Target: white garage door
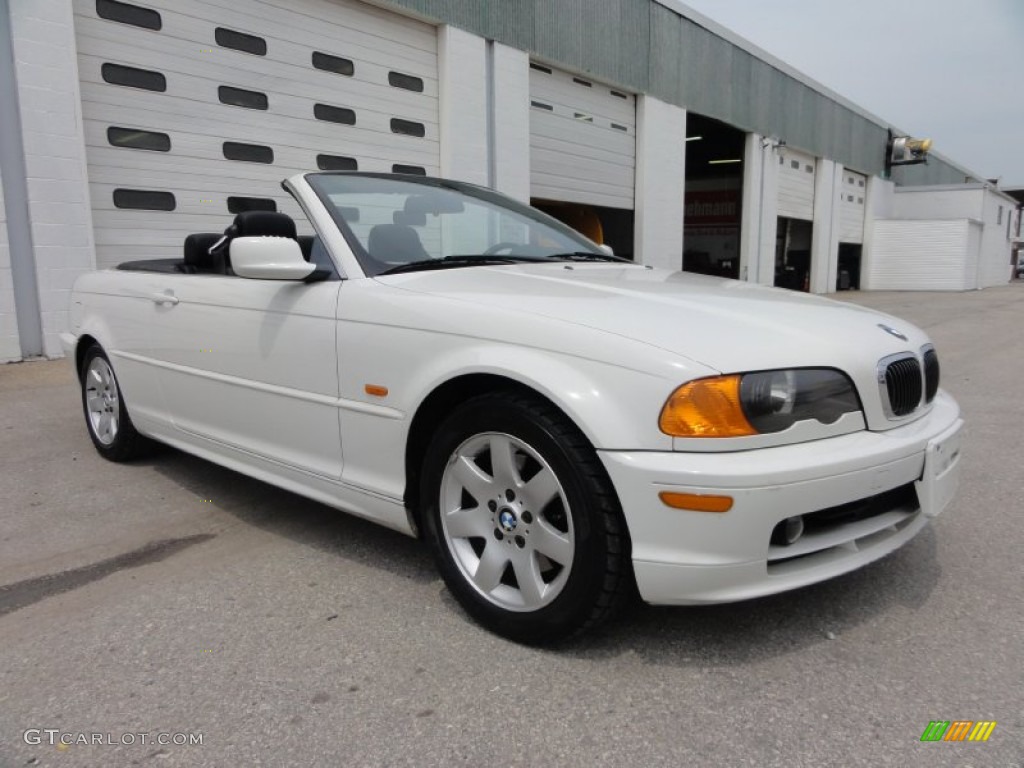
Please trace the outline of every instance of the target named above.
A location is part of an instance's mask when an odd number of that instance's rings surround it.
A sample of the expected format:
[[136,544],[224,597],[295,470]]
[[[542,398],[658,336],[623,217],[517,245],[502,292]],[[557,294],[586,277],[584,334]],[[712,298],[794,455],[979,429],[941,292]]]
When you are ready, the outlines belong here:
[[531,116],[530,127],[531,197],[596,205],[624,209],[634,209],[636,122],[636,105],[635,96],[586,78],[539,64],[531,64],[530,79]]
[[298,209],[280,186],[280,180],[297,172],[321,169],[401,172],[437,175],[439,167],[436,28],[353,0],[154,0],[137,5],[111,0],[74,0],[79,69],[98,264],[103,268],[130,259],[180,256],[186,233],[222,230],[241,209],[281,210],[297,217]]
[[816,163],[813,156],[787,148],[780,157],[780,164],[778,182],[778,216],[806,220],[813,220],[815,176]]
[[847,170],[843,170],[842,182],[840,186],[840,199],[839,203],[840,221],[840,241],[850,243],[863,243],[863,232],[864,226],[867,177],[863,175]]

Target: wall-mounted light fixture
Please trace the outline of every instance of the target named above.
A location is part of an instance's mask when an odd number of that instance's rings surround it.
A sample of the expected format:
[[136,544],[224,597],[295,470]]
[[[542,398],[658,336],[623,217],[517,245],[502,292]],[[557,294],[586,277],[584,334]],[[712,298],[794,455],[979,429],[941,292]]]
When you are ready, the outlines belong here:
[[894,136],[890,130],[886,159],[886,169],[894,166],[918,164],[927,162],[927,156],[933,144],[932,139],[918,139],[907,136]]

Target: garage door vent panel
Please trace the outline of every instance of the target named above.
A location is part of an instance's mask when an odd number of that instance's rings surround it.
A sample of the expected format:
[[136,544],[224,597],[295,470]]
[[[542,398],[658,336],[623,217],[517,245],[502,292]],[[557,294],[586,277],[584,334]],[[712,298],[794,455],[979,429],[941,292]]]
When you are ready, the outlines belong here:
[[626,209],[634,208],[636,143],[636,99],[595,81],[542,65],[532,64],[530,74],[530,156],[532,197]]
[[[179,257],[187,233],[221,231],[244,199],[268,200],[302,223],[303,213],[279,185],[283,177],[319,169],[389,172],[396,166],[439,173],[437,27],[356,0],[263,0],[246,4],[243,16],[234,0],[146,0],[137,7],[156,13],[131,16],[131,3],[99,3],[108,18],[101,17],[96,0],[73,0],[83,120],[98,266],[105,267],[129,260]],[[156,199],[118,194],[115,190],[160,193]]]
[[814,220],[815,173],[815,159],[811,156],[786,147],[784,156],[780,156],[780,163],[778,179],[778,216],[809,221]]

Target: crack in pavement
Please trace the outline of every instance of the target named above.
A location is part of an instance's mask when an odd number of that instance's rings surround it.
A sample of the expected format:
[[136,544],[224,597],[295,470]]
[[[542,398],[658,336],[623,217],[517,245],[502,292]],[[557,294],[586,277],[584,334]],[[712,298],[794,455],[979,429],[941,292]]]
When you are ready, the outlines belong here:
[[216,534],[199,534],[191,536],[154,541],[132,551],[85,566],[29,579],[0,587],[0,617],[50,597],[80,588],[118,571],[159,562],[190,547],[214,538]]

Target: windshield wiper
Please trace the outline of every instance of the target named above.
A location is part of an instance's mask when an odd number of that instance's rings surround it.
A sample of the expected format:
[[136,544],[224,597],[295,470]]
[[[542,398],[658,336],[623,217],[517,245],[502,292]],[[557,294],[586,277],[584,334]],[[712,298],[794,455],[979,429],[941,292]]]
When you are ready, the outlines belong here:
[[556,253],[548,256],[547,258],[553,260],[586,261],[620,262],[629,263],[634,263],[630,260],[622,257],[604,253],[598,253],[587,251],[578,251],[574,252]]
[[543,258],[526,256],[500,255],[451,255],[440,258],[419,260],[396,266],[379,273],[379,276],[409,272],[467,266],[490,266],[530,262],[547,261]]

